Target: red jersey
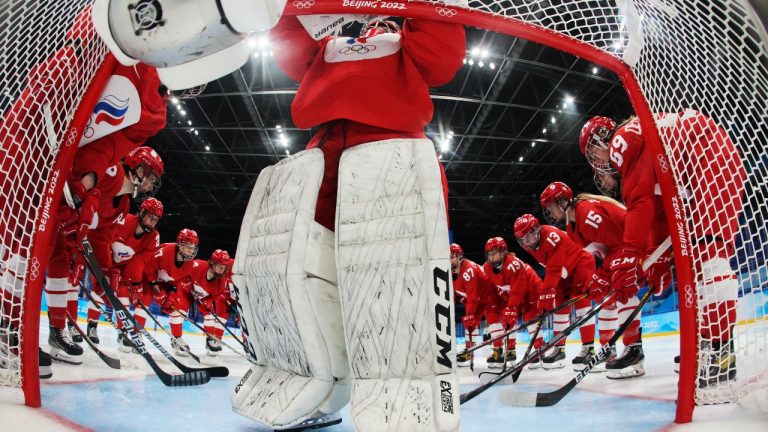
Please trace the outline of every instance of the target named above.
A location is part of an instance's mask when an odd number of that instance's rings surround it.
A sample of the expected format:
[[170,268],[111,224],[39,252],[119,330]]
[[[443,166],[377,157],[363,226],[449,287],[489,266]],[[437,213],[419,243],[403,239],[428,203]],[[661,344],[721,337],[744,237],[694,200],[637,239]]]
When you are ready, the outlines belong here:
[[542,281],[531,266],[516,257],[514,253],[508,253],[503,262],[500,270],[496,270],[490,262],[484,263],[484,270],[492,282],[499,287],[502,292],[506,292],[506,306],[511,307],[518,307],[528,300],[538,298],[538,293],[542,285]]
[[429,87],[442,85],[450,81],[462,65],[465,54],[465,34],[463,25],[428,20],[406,19],[401,34],[386,33],[367,38],[329,37],[319,41],[314,41],[294,16],[284,16],[271,32],[277,64],[288,76],[301,84],[291,106],[293,122],[300,128],[309,128],[340,119],[346,119],[363,124],[392,130],[421,133],[433,114],[433,105],[430,98]]
[[194,260],[197,265],[194,269],[191,276],[192,286],[192,290],[196,292],[196,296],[202,299],[209,297],[216,297],[228,291],[227,280],[226,274],[223,278],[209,280],[207,273],[210,267],[210,263],[205,260],[198,260]]
[[159,233],[155,230],[149,233],[144,233],[138,237],[134,234],[139,223],[139,219],[137,215],[129,214],[115,223],[113,229],[113,238],[111,246],[113,261],[116,266],[123,266],[135,260],[139,260],[145,262],[151,259],[160,245],[160,240]]
[[646,148],[639,121],[635,118],[621,126],[616,130],[612,138],[609,152],[611,163],[621,175],[622,198],[626,206],[625,227],[623,238],[623,247],[635,251],[644,252],[654,248],[668,236],[668,228],[659,186],[654,169],[655,158],[653,152]]
[[145,269],[145,276],[148,281],[153,282],[157,281],[164,282],[173,282],[179,289],[180,287],[175,284],[188,285],[193,271],[200,265],[195,259],[178,264],[176,260],[176,243],[163,243],[156,251],[153,257],[148,260]]
[[549,225],[542,225],[540,235],[540,244],[537,250],[526,249],[536,260],[546,268],[546,272],[543,284],[543,288],[556,288],[561,279],[567,279],[573,276],[576,272],[577,267],[583,263],[591,261],[591,264],[594,268],[594,261],[591,255],[570,239],[564,231]]
[[466,297],[465,305],[467,314],[480,314],[487,307],[494,306],[486,304],[487,298],[496,294],[498,288],[491,281],[480,266],[471,260],[464,258],[459,265],[458,277],[454,281],[453,287],[455,295]]
[[624,222],[626,210],[620,206],[610,202],[594,199],[585,199],[576,201],[575,208],[575,221],[570,221],[566,227],[569,238],[591,253],[596,253],[605,263],[609,263],[622,250],[623,244]]

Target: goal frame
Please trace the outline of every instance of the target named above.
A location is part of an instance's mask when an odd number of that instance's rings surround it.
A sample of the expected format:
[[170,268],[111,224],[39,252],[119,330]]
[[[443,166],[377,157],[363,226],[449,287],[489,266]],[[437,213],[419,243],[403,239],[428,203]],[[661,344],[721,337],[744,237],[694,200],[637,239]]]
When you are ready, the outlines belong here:
[[680,353],[681,357],[675,423],[686,423],[691,421],[695,404],[694,397],[697,377],[698,347],[697,307],[692,258],[684,245],[689,237],[686,224],[674,180],[650,106],[631,67],[621,59],[580,40],[528,22],[476,10],[419,0],[358,1],[340,0],[295,0],[287,2],[284,15],[342,14],[385,15],[425,19],[462,24],[521,38],[577,56],[611,71],[618,76],[629,98],[631,104],[640,122],[646,142],[655,155],[654,167],[661,190],[674,252],[680,310]]

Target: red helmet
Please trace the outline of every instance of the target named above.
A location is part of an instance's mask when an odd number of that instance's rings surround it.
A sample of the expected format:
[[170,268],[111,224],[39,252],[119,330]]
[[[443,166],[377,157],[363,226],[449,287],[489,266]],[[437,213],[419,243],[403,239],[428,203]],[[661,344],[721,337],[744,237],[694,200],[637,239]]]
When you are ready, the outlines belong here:
[[210,260],[209,260],[211,264],[222,264],[229,267],[230,261],[230,256],[226,250],[216,249],[211,255]]
[[594,145],[604,149],[608,148],[608,143],[606,140],[610,134],[617,126],[616,122],[609,118],[600,116],[593,117],[585,123],[580,133],[579,140],[580,151],[586,156],[588,145]]
[[507,251],[508,247],[506,241],[501,237],[493,237],[488,240],[485,245],[485,252],[487,253],[493,250],[502,249]]
[[450,255],[455,255],[464,256],[464,254],[463,250],[461,246],[453,242],[450,246]]
[[188,243],[192,244],[196,246],[199,245],[199,239],[198,235],[195,231],[190,229],[184,228],[178,234],[176,240],[177,243]]
[[148,171],[155,175],[158,179],[162,176],[164,169],[164,165],[162,159],[156,151],[149,147],[141,146],[132,151],[124,157],[123,161],[126,166],[135,172],[139,166],[143,166],[147,172]]
[[140,212],[147,212],[156,216],[160,219],[163,215],[164,209],[162,202],[155,198],[148,198],[142,202],[140,208]]
[[[155,195],[160,188],[164,166],[162,160],[158,154],[151,148],[142,146],[134,150],[123,158],[123,164],[127,167],[126,171],[132,174],[134,186],[134,192],[133,197],[136,201],[141,202],[147,198]],[[141,174],[139,174],[139,168],[141,168]]]
[[514,225],[514,229],[515,237],[519,239],[525,236],[531,231],[540,227],[540,223],[536,217],[530,214],[525,214],[516,219]]
[[367,38],[386,33],[400,33],[401,30],[399,25],[395,22],[391,20],[381,19],[372,19],[363,26],[360,33],[360,38]]
[[562,182],[557,181],[549,184],[540,195],[540,203],[543,208],[545,208],[549,205],[558,201],[563,200],[569,201],[573,199],[573,193],[570,187],[566,184]]

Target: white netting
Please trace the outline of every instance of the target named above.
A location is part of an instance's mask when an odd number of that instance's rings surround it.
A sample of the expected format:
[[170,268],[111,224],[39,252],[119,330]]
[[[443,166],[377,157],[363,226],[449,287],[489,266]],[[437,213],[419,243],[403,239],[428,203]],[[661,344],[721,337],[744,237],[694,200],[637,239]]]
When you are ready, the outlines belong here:
[[700,340],[699,371],[696,398],[697,404],[717,403],[746,399],[758,389],[768,386],[768,365],[766,308],[768,304],[768,270],[765,260],[768,248],[766,163],[768,159],[765,148],[768,135],[768,56],[762,30],[744,0],[632,0],[628,1],[556,0],[470,0],[470,8],[535,24],[578,39],[626,61],[631,67],[652,110],[656,113],[673,113],[656,121],[679,190],[682,209],[691,237],[687,245],[694,262],[694,281],[697,285]]
[[[43,203],[43,195],[61,144],[77,145],[76,137],[65,136],[70,122],[87,87],[106,54],[106,49],[96,37],[85,12],[90,0],[61,1],[57,0],[12,0],[0,2],[0,279],[2,298],[0,309],[0,386],[20,387],[22,369],[20,348],[24,332],[23,321],[25,313],[38,314],[39,310],[23,311],[23,301],[27,284],[27,262],[38,263],[31,255],[33,234],[49,218],[55,218],[49,203]],[[33,264],[29,272],[41,277],[44,270]]]

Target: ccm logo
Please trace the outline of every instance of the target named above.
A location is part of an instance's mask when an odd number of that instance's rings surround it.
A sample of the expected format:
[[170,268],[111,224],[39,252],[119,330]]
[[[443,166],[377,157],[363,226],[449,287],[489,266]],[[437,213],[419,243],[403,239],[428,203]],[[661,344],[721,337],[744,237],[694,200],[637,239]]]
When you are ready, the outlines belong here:
[[452,368],[452,363],[448,355],[451,350],[452,339],[451,334],[450,297],[450,288],[448,276],[448,271],[435,267],[433,270],[433,281],[434,291],[437,296],[435,307],[436,344],[438,349],[437,362],[442,365],[448,368]]

